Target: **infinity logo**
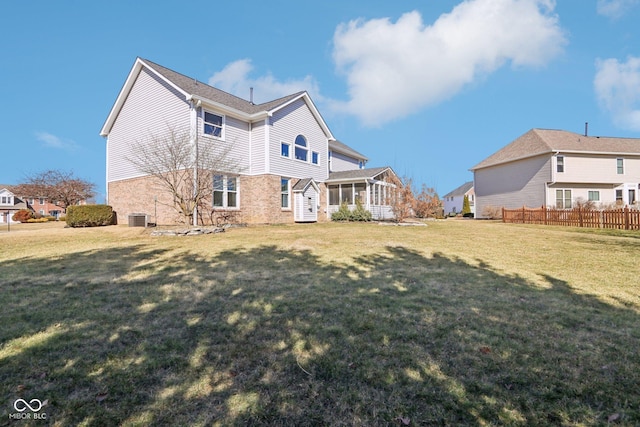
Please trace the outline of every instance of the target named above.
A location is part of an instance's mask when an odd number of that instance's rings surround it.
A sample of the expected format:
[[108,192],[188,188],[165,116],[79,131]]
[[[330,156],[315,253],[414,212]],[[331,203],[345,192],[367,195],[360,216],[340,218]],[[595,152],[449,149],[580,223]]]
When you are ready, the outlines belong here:
[[14,407],[16,411],[23,412],[28,409],[33,412],[37,412],[41,410],[44,405],[42,403],[39,399],[33,399],[28,402],[23,399],[17,399],[14,403]]

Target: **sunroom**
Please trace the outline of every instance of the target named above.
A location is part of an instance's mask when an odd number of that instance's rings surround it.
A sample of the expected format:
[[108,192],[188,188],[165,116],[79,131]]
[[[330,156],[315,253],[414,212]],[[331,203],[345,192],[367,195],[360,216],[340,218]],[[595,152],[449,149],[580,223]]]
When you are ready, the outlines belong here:
[[337,211],[342,203],[346,203],[350,209],[354,209],[358,202],[371,213],[374,220],[389,220],[394,218],[393,210],[391,204],[396,188],[391,179],[396,176],[390,167],[375,168],[353,170],[330,173],[329,178],[326,182],[328,194],[327,196],[328,204],[327,212],[328,216]]

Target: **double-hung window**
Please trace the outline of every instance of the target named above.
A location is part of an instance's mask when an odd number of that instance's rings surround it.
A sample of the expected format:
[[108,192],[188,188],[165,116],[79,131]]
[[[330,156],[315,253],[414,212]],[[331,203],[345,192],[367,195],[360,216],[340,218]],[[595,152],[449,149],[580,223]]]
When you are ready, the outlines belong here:
[[588,201],[597,202],[601,201],[600,200],[600,192],[598,191],[590,191],[592,190],[588,191]]
[[312,151],[312,155],[311,157],[312,163],[318,165],[319,163],[319,154],[318,152]]
[[557,156],[556,159],[557,172],[561,173],[564,172],[564,156]]
[[617,158],[617,174],[624,174],[624,159],[622,158]]
[[213,207],[232,208],[238,208],[238,179],[237,177],[221,175],[214,175],[213,180]]
[[307,141],[305,137],[301,135],[298,135],[295,140],[295,158],[303,161],[307,162],[308,154]]
[[572,199],[571,190],[567,189],[564,190],[560,189],[556,191],[556,208],[561,209],[572,209]]
[[289,209],[290,207],[290,180],[291,179],[282,177],[281,180],[281,207],[284,209]]
[[204,134],[213,136],[217,138],[223,138],[223,133],[224,117],[220,115],[204,111],[204,115],[203,119],[204,125]]

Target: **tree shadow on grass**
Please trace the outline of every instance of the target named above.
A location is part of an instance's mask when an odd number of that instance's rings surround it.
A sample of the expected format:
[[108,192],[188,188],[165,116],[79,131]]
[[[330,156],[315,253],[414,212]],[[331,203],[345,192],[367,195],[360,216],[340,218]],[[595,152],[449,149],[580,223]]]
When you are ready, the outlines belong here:
[[576,294],[567,283],[546,275],[543,288],[521,277],[499,274],[486,265],[475,265],[436,253],[429,257],[402,247],[383,247],[376,256],[355,258],[347,265],[325,262],[310,251],[292,251],[272,246],[224,251],[211,256],[197,250],[175,253],[141,246],[93,251],[50,259],[30,258],[0,264],[1,275],[15,278],[0,287],[0,295],[7,309],[1,314],[2,325],[13,325],[0,333],[0,394],[3,404],[0,425],[8,424],[16,398],[49,400],[46,411],[50,425],[393,425],[408,421],[413,425],[589,425],[606,424],[610,417],[630,425],[640,423],[640,377],[638,315],[634,310],[610,306],[593,296]]

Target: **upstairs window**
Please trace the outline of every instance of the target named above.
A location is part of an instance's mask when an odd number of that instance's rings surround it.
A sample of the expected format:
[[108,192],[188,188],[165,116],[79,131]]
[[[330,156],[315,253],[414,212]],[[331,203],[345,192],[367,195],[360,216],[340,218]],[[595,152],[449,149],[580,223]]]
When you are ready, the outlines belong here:
[[218,138],[223,138],[223,126],[224,120],[223,116],[205,111],[204,114],[204,133]]
[[295,140],[295,158],[306,162],[308,157],[308,153],[307,142],[304,136],[298,135]]
[[288,143],[282,142],[281,145],[281,156],[286,158],[290,158],[290,144]]
[[624,161],[622,158],[618,158],[617,161],[617,174],[624,174]]
[[317,165],[318,163],[319,165],[319,153],[317,152],[312,152],[312,163]]
[[561,173],[564,172],[564,156],[557,156],[557,172]]

